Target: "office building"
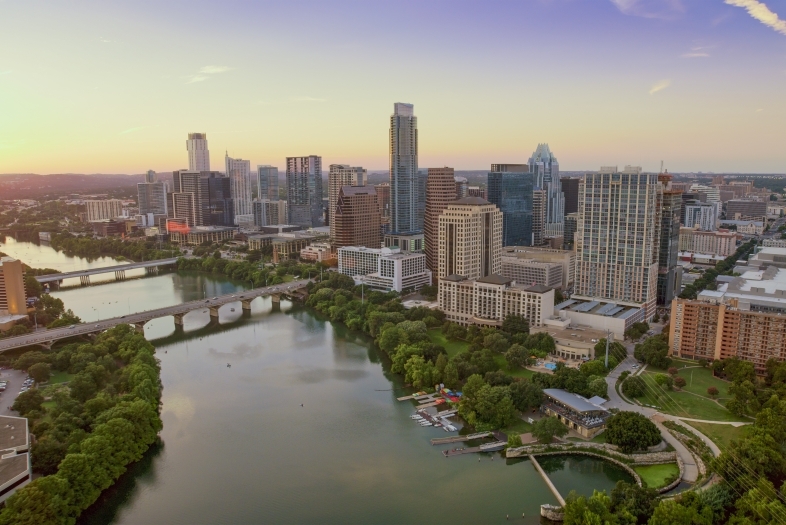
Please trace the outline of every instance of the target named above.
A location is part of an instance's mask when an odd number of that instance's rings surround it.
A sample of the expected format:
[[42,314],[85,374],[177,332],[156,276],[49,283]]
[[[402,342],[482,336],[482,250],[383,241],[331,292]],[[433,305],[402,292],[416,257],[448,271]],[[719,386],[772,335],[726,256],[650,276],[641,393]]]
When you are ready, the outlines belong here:
[[390,177],[391,199],[391,232],[395,234],[406,234],[423,231],[423,219],[422,215],[425,207],[425,196],[419,192],[420,183],[418,173],[418,142],[417,119],[414,114],[414,105],[405,103],[394,103],[394,112],[390,118]]
[[288,209],[288,223],[299,225],[308,228],[323,225],[323,190],[321,164],[321,157],[312,155],[305,157],[286,157],[286,182]]
[[257,165],[257,198],[272,201],[279,201],[279,181],[278,168],[270,165]]
[[737,233],[748,235],[763,235],[765,225],[763,221],[727,220],[720,220],[720,227],[727,227],[732,229],[736,229]]
[[487,193],[485,188],[481,188],[477,186],[469,186],[467,190],[467,196],[472,197],[478,197],[488,201]]
[[137,183],[138,193],[138,214],[145,216],[150,214],[166,216],[168,212],[167,199],[168,185],[162,181],[157,181],[156,172],[150,169],[145,176],[145,182]]
[[547,194],[546,190],[540,189],[535,189],[533,192],[532,209],[532,246],[540,246],[544,244],[546,219],[547,198]]
[[337,254],[334,246],[329,243],[314,243],[302,249],[300,253],[300,259],[306,261],[333,263],[337,262]]
[[412,233],[404,234],[386,233],[383,238],[383,243],[385,247],[399,249],[406,252],[415,252],[419,253],[424,252],[424,233]]
[[439,279],[438,299],[439,307],[446,315],[446,320],[463,325],[477,324],[475,325],[500,327],[505,318],[510,315],[518,315],[527,319],[531,327],[539,327],[553,315],[554,301],[554,290],[541,285],[527,286],[518,285],[511,279],[496,275],[491,275],[475,279],[468,279],[459,275],[449,275]]
[[277,225],[285,223],[287,219],[286,208],[286,201],[281,200],[255,199],[252,204],[253,224],[258,227],[273,225]]
[[578,216],[578,212],[574,212],[566,214],[564,224],[564,237],[563,235],[565,249],[572,249],[575,245],[575,235],[577,230]]
[[704,203],[699,203],[687,204],[685,208],[685,221],[684,226],[689,227],[698,226],[701,230],[708,231],[714,231],[718,229],[718,223],[720,216],[721,205],[720,202],[708,202]]
[[187,143],[189,167],[188,171],[210,171],[210,164],[207,140],[205,133],[189,133]]
[[455,183],[455,198],[460,199],[468,196],[468,182],[466,178],[457,176],[454,177]]
[[732,220],[751,220],[764,221],[767,214],[767,201],[746,200],[737,199],[735,200],[729,200],[726,204],[726,218]]
[[569,177],[559,179],[564,197],[564,212],[566,216],[571,213],[576,213],[578,210],[578,203],[579,185],[581,181],[581,177]]
[[231,196],[231,187],[229,178],[218,172],[203,171],[199,172],[182,170],[173,172],[173,191],[171,195],[171,209],[169,214],[172,219],[182,219],[172,223],[173,225],[182,223],[191,228],[199,226],[231,226],[235,224],[234,211],[234,206]]
[[[530,260],[535,262],[548,263],[559,263],[562,267],[562,280],[561,287],[565,289],[569,288],[573,283],[575,271],[576,256],[574,251],[555,249],[548,247],[512,246],[502,248],[502,257],[517,257],[523,260]],[[505,275],[504,270],[501,274]]]
[[25,275],[22,262],[16,259],[9,257],[0,257],[0,316],[17,315],[27,315],[26,298],[26,293],[24,281]]
[[586,174],[580,187],[579,202],[579,215],[576,238],[576,270],[574,299],[604,299],[630,306],[637,305],[645,310],[646,320],[654,315],[657,295],[658,251],[660,218],[658,214],[657,203],[662,189],[655,174],[644,174],[639,167],[626,166],[621,172],[616,167],[602,167],[599,172]]
[[407,290],[416,290],[431,283],[431,272],[426,267],[425,254],[404,252],[396,248],[380,248],[374,249],[359,247],[347,246],[338,249],[338,272],[353,277],[357,284],[364,284],[373,290],[401,292]]
[[[334,214],[340,191],[344,186],[366,186],[367,180],[367,170],[361,167],[352,167],[348,165],[333,164],[329,166],[328,185],[328,208],[330,221],[329,222],[331,238],[335,238]],[[375,200],[377,193],[372,190]]]
[[380,184],[374,185],[377,194],[381,217],[383,223],[389,223],[391,215],[391,191],[389,182]]
[[493,164],[488,175],[487,193],[489,202],[495,205],[503,213],[502,240],[504,246],[533,245],[532,230],[532,221],[534,180],[527,165],[515,164]]
[[123,215],[123,204],[121,200],[117,199],[106,199],[104,200],[85,200],[86,211],[87,215],[87,221],[90,222],[112,219]]
[[659,305],[668,306],[673,298],[680,294],[681,284],[681,268],[678,264],[678,256],[680,236],[680,217],[682,201],[682,191],[672,189],[672,176],[667,174],[658,175],[658,180],[662,187],[659,197],[658,205],[660,212],[660,234],[658,256],[657,301]]
[[703,231],[695,227],[691,228],[685,227],[681,227],[679,231],[679,251],[700,254],[714,255],[726,257],[732,254],[736,249],[736,233],[723,229],[716,231]]
[[380,248],[381,244],[379,204],[374,186],[357,186],[345,185],[339,189],[330,228],[331,236],[336,247],[349,246],[360,246],[372,248]]
[[546,192],[546,214],[545,231],[548,236],[563,236],[564,208],[564,195],[562,191],[559,173],[559,164],[556,158],[550,150],[547,143],[537,145],[536,150],[528,161],[529,171],[534,176],[534,186]]
[[250,170],[250,161],[241,159],[230,158],[227,153],[225,156],[225,172],[230,181],[230,186],[231,196],[234,205],[235,225],[245,220],[250,220],[252,213],[252,184]]
[[439,217],[438,244],[438,261],[437,266],[440,278],[455,274],[471,279],[477,279],[491,275],[499,275],[501,268],[502,229],[503,216],[496,206],[482,199],[475,197],[468,197],[450,203]]
[[526,257],[526,254],[507,254],[503,253],[501,260],[501,269],[500,276],[511,279],[517,283],[524,285],[542,285],[551,288],[562,288],[563,284],[563,264],[560,262],[542,262]]
[[762,241],[762,246],[766,248],[766,247],[773,248],[773,247],[778,248],[786,248],[786,239],[771,238],[767,238]]
[[182,245],[198,246],[204,243],[222,243],[223,241],[233,239],[238,230],[235,226],[206,226],[184,227],[171,227],[168,220],[167,227],[171,243]]
[[148,170],[145,175],[145,181],[143,182],[150,183],[156,182],[157,178],[157,173],[153,170]]
[[457,200],[457,185],[454,178],[454,169],[447,167],[442,168],[429,168],[426,186],[426,197],[424,225],[424,248],[427,266],[435,277],[438,273],[439,235],[439,218],[449,203]]
[[[698,195],[693,193],[687,193],[683,191],[681,200],[680,223],[685,226],[686,224],[686,207],[689,205],[695,205],[699,203]],[[682,191],[678,188],[686,186],[684,185],[679,185],[676,183],[672,182],[672,188],[676,191]]]
[[715,187],[698,184],[693,184],[690,188],[690,192],[698,195],[701,202],[711,203],[720,202],[720,193],[719,188]]

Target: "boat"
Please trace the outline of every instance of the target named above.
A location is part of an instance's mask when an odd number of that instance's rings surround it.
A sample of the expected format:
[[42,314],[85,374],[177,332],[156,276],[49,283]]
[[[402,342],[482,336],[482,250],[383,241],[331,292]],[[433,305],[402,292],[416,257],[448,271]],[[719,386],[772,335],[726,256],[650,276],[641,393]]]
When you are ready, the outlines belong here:
[[432,426],[433,424],[431,422],[425,421],[420,423],[420,426]]
[[449,428],[447,427],[443,427],[443,429],[445,432],[449,432]]

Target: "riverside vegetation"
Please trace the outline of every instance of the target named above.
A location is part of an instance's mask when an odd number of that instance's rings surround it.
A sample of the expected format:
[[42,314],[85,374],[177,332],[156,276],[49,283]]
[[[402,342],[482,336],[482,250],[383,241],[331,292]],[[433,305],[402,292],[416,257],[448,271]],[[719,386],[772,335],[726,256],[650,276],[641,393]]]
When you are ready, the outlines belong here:
[[33,471],[42,475],[10,497],[0,515],[0,525],[72,525],[83,511],[97,500],[101,492],[113,484],[131,462],[138,461],[153,442],[162,428],[160,413],[161,386],[159,361],[154,355],[154,347],[128,325],[120,325],[101,334],[91,343],[72,343],[52,352],[29,352],[21,355],[14,363],[14,367],[39,375],[51,370],[66,372],[72,376],[69,383],[31,389],[19,395],[13,406],[22,416],[27,417],[36,440],[31,451]]

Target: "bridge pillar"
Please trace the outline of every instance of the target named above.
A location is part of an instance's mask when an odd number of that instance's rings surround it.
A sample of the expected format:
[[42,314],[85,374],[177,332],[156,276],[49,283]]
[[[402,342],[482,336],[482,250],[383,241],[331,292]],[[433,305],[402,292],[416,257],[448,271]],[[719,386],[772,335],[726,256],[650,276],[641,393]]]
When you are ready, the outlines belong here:
[[183,326],[183,319],[185,314],[175,314],[173,315],[174,319],[174,324],[177,326]]
[[133,324],[137,333],[145,334],[144,333],[144,327],[146,323],[147,322],[138,322]]
[[80,281],[81,285],[85,286],[89,286],[90,284],[90,276],[88,275],[82,275],[84,276],[80,276]]
[[219,306],[210,306],[209,309],[211,320],[211,321],[216,320],[214,321],[218,321],[219,317]]
[[281,294],[272,294],[271,297],[272,302],[274,305],[276,304],[280,305],[281,299]]
[[145,273],[148,274],[158,274],[159,272],[159,268],[158,266],[154,266],[152,267],[146,267],[145,269]]
[[250,312],[251,310],[251,304],[253,300],[254,299],[249,299],[251,300],[242,300],[241,302],[243,311],[246,312]]
[[114,272],[115,274],[116,280],[125,280],[125,270],[118,270]]

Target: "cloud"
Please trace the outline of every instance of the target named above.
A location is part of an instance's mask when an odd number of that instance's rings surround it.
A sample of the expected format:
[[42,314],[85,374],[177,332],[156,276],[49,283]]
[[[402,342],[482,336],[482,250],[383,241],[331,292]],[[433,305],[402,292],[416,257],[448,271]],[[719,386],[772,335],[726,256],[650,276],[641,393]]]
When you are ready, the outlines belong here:
[[701,52],[689,52],[681,55],[679,55],[683,58],[699,58],[710,57],[709,53]]
[[120,136],[121,135],[132,133],[141,130],[151,128],[158,127],[158,125],[154,126],[145,126],[133,127],[120,132]]
[[652,87],[649,91],[649,94],[652,95],[667,88],[671,85],[671,80],[665,79],[658,82],[654,85]]
[[209,66],[205,66],[200,69],[197,74],[192,75],[188,77],[187,84],[202,82],[210,78],[210,76],[232,70],[233,68],[225,66],[215,66],[211,65]]
[[684,7],[681,0],[611,0],[612,3],[625,15],[659,19],[672,19],[684,12]]
[[307,96],[303,96],[301,97],[291,97],[290,99],[291,101],[302,102],[323,102],[327,100],[323,98],[316,98]]
[[0,71],[0,75],[4,75],[9,74],[13,71],[11,70],[7,70],[5,71]]
[[99,40],[104,43],[110,43],[113,41],[108,39],[107,39],[103,37],[99,37]]
[[763,24],[786,36],[786,21],[779,19],[778,15],[769,9],[766,4],[757,0],[725,0],[726,4],[746,9],[749,15]]

